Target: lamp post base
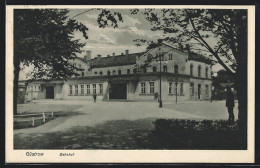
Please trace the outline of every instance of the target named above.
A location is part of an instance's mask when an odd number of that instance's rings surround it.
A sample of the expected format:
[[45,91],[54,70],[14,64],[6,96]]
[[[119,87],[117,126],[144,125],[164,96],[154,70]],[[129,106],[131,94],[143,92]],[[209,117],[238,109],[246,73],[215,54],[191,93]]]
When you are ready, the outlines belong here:
[[160,99],[159,103],[159,107],[162,108],[162,101]]

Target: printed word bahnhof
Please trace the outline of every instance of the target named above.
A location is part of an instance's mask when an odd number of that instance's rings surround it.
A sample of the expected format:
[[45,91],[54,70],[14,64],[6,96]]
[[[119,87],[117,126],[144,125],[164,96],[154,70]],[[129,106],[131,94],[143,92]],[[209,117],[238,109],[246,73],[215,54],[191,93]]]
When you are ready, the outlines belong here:
[[[211,76],[213,62],[212,59],[190,51],[188,45],[185,47],[175,47],[165,43],[160,46],[141,53],[131,53],[127,50],[120,55],[111,54],[105,57],[97,56],[91,60],[91,51],[87,51],[84,58],[78,57],[70,63],[79,68],[78,72],[79,76],[70,78],[66,80],[40,80],[28,81],[25,98],[26,101],[41,99],[69,99],[73,100],[82,99],[93,99],[93,94],[97,94],[97,100],[106,100],[121,99],[131,101],[157,101],[160,96],[160,92],[163,101],[174,101],[178,100],[178,102],[194,100],[210,100],[212,83]],[[160,78],[161,80],[161,93],[160,90]]]

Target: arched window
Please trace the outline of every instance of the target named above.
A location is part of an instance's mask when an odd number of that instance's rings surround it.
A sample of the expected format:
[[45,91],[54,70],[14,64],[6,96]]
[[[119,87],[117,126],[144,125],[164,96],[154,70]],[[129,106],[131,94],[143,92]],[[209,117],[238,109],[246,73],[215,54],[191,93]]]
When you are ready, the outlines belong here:
[[167,72],[167,65],[164,65],[163,68],[163,72]]
[[113,70],[113,75],[117,74],[116,73],[116,70]]
[[121,70],[119,68],[118,73],[118,75],[121,75]]
[[201,66],[199,64],[198,69],[198,77],[201,77]]
[[137,69],[135,67],[133,70],[134,75],[135,74],[137,73]]
[[107,75],[110,75],[110,71],[107,71]]
[[206,67],[205,73],[205,77],[208,78],[208,67]]
[[101,71],[98,73],[101,75],[104,73]]
[[179,72],[178,65],[174,65],[174,73],[178,74]]
[[127,74],[130,74],[131,70],[130,72],[130,69],[127,69]]
[[193,76],[193,65],[191,63],[190,68],[190,75]]
[[157,70],[156,66],[153,66],[153,72],[156,72]]

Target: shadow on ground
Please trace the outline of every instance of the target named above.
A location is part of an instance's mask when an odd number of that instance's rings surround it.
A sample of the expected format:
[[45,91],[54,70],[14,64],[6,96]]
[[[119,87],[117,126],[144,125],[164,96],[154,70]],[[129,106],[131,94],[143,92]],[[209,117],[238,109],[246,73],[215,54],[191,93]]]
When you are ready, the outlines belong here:
[[25,135],[23,134],[14,134],[14,149],[109,149],[113,150],[126,149],[204,149],[218,149],[220,150],[225,149],[227,150],[246,149],[246,138],[243,138],[237,128],[237,123],[230,124],[225,121],[214,121],[206,120],[202,121],[186,120],[160,119],[155,119],[152,118],[148,119],[143,119],[131,121],[127,120],[114,120],[93,126],[76,126],[62,132],[44,133],[33,133]]

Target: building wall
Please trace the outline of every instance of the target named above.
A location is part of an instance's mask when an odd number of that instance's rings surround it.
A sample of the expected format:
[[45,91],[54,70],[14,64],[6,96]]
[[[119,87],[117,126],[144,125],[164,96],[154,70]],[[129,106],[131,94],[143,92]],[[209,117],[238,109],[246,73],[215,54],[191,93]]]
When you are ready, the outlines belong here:
[[[88,76],[102,76],[100,74],[101,71],[103,76],[108,74],[107,73],[109,70],[111,75],[119,75],[118,74],[118,70],[121,70],[121,74],[127,74],[127,69],[130,69],[130,74],[133,74],[134,65],[126,65],[122,66],[112,66],[108,67],[94,68],[92,69],[92,73],[91,75],[89,74]],[[113,71],[115,71],[115,73],[113,74]]]
[[209,65],[201,62],[193,61],[195,60],[191,60],[187,61],[185,70],[185,74],[190,75],[190,68],[191,66],[189,65],[193,65],[193,75],[191,76],[196,77],[200,77],[198,76],[198,68],[200,65],[201,69],[201,76],[199,76],[202,78],[206,78],[206,68],[208,68],[208,74],[207,72],[208,76],[207,79],[211,79],[211,77],[212,67]]

